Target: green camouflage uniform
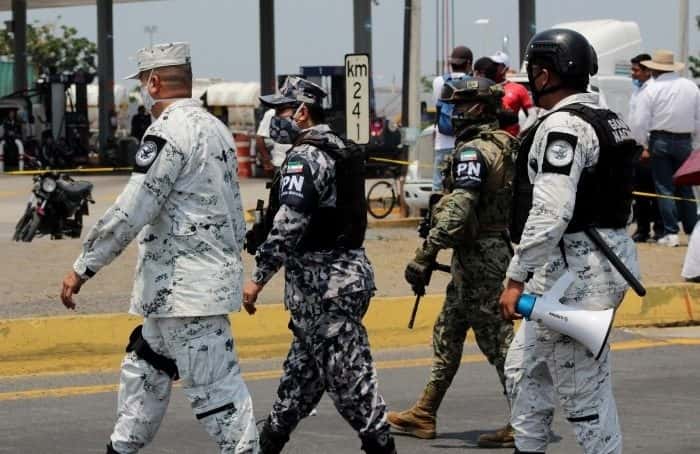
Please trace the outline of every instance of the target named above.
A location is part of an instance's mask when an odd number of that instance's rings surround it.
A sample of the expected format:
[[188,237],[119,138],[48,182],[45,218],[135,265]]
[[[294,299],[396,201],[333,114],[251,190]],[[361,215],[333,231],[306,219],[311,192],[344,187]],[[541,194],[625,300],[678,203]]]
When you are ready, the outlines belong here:
[[[474,330],[478,346],[497,371],[500,381],[504,384],[503,368],[507,351],[513,336],[512,322],[502,320],[499,310],[499,297],[503,289],[503,281],[512,253],[507,231],[512,193],[513,159],[511,155],[517,141],[505,132],[496,130],[496,123],[481,126],[478,132],[458,141],[452,160],[458,162],[463,155],[481,164],[481,172],[466,184],[455,184],[455,189],[440,200],[433,210],[433,224],[423,250],[453,249],[452,263],[452,279],[447,287],[444,305],[434,326],[433,339],[434,359],[428,385],[443,392],[448,388],[460,365],[464,343],[469,327]],[[480,154],[477,161],[470,153]]]

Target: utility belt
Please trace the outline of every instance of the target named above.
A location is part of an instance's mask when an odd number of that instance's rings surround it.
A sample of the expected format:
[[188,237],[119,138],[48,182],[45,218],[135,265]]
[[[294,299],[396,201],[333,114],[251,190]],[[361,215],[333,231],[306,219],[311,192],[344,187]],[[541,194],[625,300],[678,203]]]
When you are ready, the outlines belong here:
[[692,133],[678,133],[662,130],[652,130],[650,133],[650,137],[668,137],[676,139],[692,139]]

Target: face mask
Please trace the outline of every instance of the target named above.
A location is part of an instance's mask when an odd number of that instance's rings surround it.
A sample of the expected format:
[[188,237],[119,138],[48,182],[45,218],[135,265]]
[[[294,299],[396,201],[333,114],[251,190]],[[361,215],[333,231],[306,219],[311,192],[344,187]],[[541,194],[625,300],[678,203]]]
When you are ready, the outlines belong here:
[[295,120],[293,120],[301,108],[300,105],[296,112],[290,117],[286,117],[272,116],[270,123],[270,129],[269,133],[272,140],[279,144],[293,144],[301,133],[301,129]]
[[642,82],[641,81],[636,79],[632,79],[632,82],[634,86],[638,88],[642,86]]

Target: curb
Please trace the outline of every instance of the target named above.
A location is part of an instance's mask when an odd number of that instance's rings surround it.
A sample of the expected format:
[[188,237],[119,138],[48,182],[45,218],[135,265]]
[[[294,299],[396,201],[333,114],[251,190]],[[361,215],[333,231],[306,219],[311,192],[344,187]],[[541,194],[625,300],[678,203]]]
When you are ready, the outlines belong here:
[[[32,374],[73,373],[94,373],[118,369],[129,333],[140,322],[139,318],[124,314],[101,314],[0,320],[0,376],[14,376]],[[414,297],[379,297],[374,299],[364,320],[374,349],[388,349],[431,344],[432,326],[442,306],[444,295],[427,295],[421,302],[414,329],[408,331],[407,324]],[[647,297],[641,298],[629,291],[616,315],[615,327],[662,326],[667,325],[693,324],[700,321],[700,286],[691,284],[649,286]],[[288,316],[282,305],[261,305],[253,318],[243,312],[232,314],[232,329],[241,359],[261,359],[285,356],[292,336],[287,327]]]

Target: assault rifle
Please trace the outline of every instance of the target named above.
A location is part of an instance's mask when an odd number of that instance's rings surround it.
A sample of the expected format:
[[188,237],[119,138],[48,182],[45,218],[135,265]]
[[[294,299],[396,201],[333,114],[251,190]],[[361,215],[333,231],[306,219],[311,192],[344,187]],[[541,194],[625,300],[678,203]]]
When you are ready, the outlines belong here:
[[[427,278],[424,286],[411,286],[416,296],[408,326],[409,329],[413,329],[415,319],[421,298],[425,295],[425,287],[429,285],[432,275],[435,270],[451,273],[451,267],[448,265],[440,264],[434,261],[431,265],[427,273]],[[420,238],[426,239],[432,227],[433,217],[433,206],[442,198],[442,194],[435,193],[430,196],[428,209],[424,217],[419,224],[418,231]]]
[[254,222],[250,230],[247,231],[245,237],[245,248],[248,253],[252,255],[256,255],[256,250],[265,239],[265,222],[264,201],[258,198],[254,214]]

